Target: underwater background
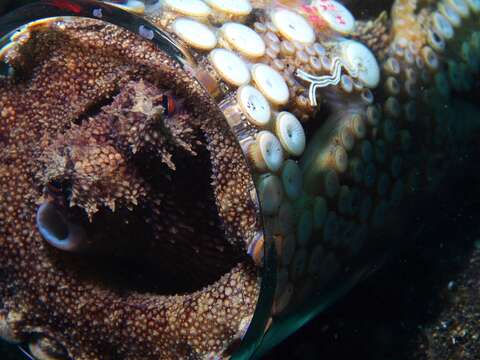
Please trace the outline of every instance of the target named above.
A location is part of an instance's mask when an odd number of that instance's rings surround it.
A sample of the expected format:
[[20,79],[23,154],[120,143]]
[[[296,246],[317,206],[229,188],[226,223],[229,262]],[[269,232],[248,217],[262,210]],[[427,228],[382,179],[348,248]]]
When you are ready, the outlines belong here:
[[[421,204],[426,216],[415,220],[412,238],[406,239],[404,246],[366,281],[349,293],[339,302],[266,355],[264,359],[366,359],[370,360],[431,359],[442,360],[451,359],[480,360],[480,186],[478,182],[480,167],[473,166],[452,179],[452,193],[448,195],[442,194],[442,200],[430,199],[431,203]],[[479,83],[470,93],[456,102],[456,106],[465,109],[472,115],[480,117]],[[0,360],[27,358],[16,348],[0,342]],[[28,2],[0,0],[0,15]]]

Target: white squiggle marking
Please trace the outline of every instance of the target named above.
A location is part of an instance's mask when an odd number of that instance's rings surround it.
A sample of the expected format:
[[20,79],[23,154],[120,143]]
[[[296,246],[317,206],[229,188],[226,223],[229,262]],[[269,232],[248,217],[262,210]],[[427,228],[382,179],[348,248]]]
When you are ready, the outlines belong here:
[[333,72],[329,75],[317,76],[307,73],[300,69],[297,69],[296,73],[297,77],[310,83],[309,94],[309,98],[312,106],[317,106],[316,92],[318,88],[326,87],[331,85],[335,86],[338,85],[341,79],[342,71],[342,67],[354,77],[358,77],[358,71],[354,70],[347,66],[343,60],[336,56],[333,60]]

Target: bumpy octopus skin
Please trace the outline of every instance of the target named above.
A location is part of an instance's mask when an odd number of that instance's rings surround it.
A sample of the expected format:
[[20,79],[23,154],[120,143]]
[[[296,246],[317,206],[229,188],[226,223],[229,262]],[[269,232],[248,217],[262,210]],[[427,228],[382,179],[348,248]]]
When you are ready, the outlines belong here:
[[[238,151],[230,134],[216,126],[213,111],[207,118],[199,112],[183,113],[161,120],[163,115],[161,82],[175,83],[197,103],[196,110],[209,108],[188,80],[181,82],[176,73],[177,64],[165,59],[153,46],[117,28],[87,21],[70,22],[62,32],[34,34],[39,38],[30,40],[36,57],[30,73],[16,83],[1,80],[2,146],[0,174],[1,202],[1,297],[0,333],[6,339],[22,339],[26,333],[41,333],[63,344],[70,357],[77,359],[133,358],[149,359],[205,356],[226,347],[236,335],[244,314],[252,314],[258,294],[257,271],[247,262],[240,263],[240,249],[256,222],[255,213],[240,208],[242,203],[249,205],[249,174]],[[68,204],[57,204],[84,213],[83,222],[97,224],[96,234],[107,226],[118,227],[107,235],[116,237],[115,248],[121,247],[116,231],[132,241],[141,235],[111,218],[126,208],[131,221],[153,222],[154,243],[138,244],[137,250],[152,262],[150,271],[161,273],[156,267],[170,266],[169,275],[177,278],[193,276],[180,270],[197,259],[203,259],[193,275],[215,285],[191,285],[199,287],[189,295],[164,296],[113,288],[109,282],[96,278],[94,265],[75,258],[63,257],[48,246],[35,229],[35,212],[40,203],[59,196]],[[230,243],[215,239],[215,231],[207,229],[203,238],[197,224],[212,209],[185,201],[185,210],[178,205],[184,183],[173,189],[166,178],[155,190],[132,164],[134,157],[148,154],[159,161],[144,165],[180,169],[194,150],[205,152],[192,134],[201,131],[218,153],[211,154],[216,173],[212,174],[213,187],[221,204]],[[53,180],[69,182],[70,197],[51,193],[48,184]],[[171,158],[169,150],[179,151],[176,146],[185,151],[185,158]],[[182,237],[193,238],[181,253]],[[162,284],[162,278],[152,274],[149,280]],[[111,97],[111,105],[95,105]],[[186,211],[192,216],[187,221],[180,220]],[[127,271],[134,272],[142,266],[138,263]],[[158,121],[164,121],[164,131],[159,130]],[[230,171],[243,175],[233,178]],[[156,128],[159,138],[152,137]]]
[[[353,32],[339,35],[303,1],[251,1],[254,10],[241,13],[229,12],[212,0],[210,14],[192,19],[199,32],[193,35],[180,25],[192,13],[206,8],[153,7],[144,15],[190,51],[198,66],[185,71],[151,43],[112,25],[85,19],[54,20],[32,29],[6,57],[14,70],[13,77],[0,78],[0,264],[0,337],[13,342],[27,341],[38,359],[187,359],[227,357],[242,338],[252,318],[260,292],[260,268],[264,242],[273,241],[278,255],[277,282],[270,327],[325,288],[326,284],[349,274],[350,264],[361,254],[368,258],[370,250],[388,248],[383,230],[391,226],[390,217],[416,196],[437,191],[446,173],[480,129],[477,119],[452,120],[451,94],[469,91],[480,66],[479,2],[472,0],[418,1],[398,0],[387,10],[383,2],[368,2],[367,19],[362,14],[362,3],[351,2],[360,17]],[[368,47],[379,63],[380,82],[366,87],[371,72],[364,79],[346,66],[333,66],[344,44],[358,50],[358,41]],[[63,227],[83,229],[76,236],[80,246],[66,253],[50,246],[39,231],[38,208],[49,218],[61,216]],[[278,9],[289,9],[306,18],[314,30],[314,46],[286,38],[298,36],[268,19]],[[226,22],[244,23],[258,34],[266,50],[257,56],[249,49],[235,48],[218,29]],[[236,70],[224,68],[209,55],[214,48],[227,48],[241,55]],[[265,95],[262,111],[242,108],[236,90],[255,94],[253,104]],[[257,78],[240,79],[245,62],[257,70]],[[177,99],[180,109],[171,115],[165,108],[165,97]],[[265,78],[278,85],[286,84],[287,99],[274,87],[265,89]],[[339,80],[320,87],[309,97],[311,86],[328,78]],[[259,237],[262,227],[254,186],[262,205],[265,238]],[[299,76],[298,69],[318,79],[309,82]],[[282,131],[282,121],[290,126],[290,141]],[[308,133],[302,147],[293,135]],[[269,119],[262,118],[267,107],[272,110]],[[217,51],[221,59],[235,60]],[[299,39],[309,35],[308,27]],[[318,1],[328,7],[330,0]]]

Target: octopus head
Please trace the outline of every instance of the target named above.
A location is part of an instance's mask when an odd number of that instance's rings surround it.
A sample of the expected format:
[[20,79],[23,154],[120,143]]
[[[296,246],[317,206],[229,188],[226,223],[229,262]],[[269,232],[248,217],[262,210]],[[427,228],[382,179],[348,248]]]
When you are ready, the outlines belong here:
[[0,268],[0,336],[17,341],[26,341],[39,358],[63,358],[57,354],[78,359],[117,358],[173,358],[180,355],[191,358],[223,353],[232,342],[243,334],[253,315],[259,290],[257,269],[247,252],[249,242],[261,230],[253,182],[242,151],[220,112],[204,89],[174,60],[153,44],[115,26],[87,19],[50,20],[26,31],[24,40],[11,49],[6,58],[15,70],[12,76],[0,78],[0,112],[5,119],[0,126],[0,199],[9,206],[0,206],[0,219],[7,224],[0,233],[0,257],[5,260]]

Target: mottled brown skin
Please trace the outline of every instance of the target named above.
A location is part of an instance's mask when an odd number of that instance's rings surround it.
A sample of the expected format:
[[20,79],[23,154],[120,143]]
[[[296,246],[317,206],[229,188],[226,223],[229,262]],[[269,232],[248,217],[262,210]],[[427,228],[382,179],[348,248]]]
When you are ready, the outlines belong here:
[[[25,46],[31,56],[20,53],[10,54],[17,73],[13,79],[0,78],[0,259],[0,336],[13,341],[26,341],[39,344],[51,358],[67,355],[76,359],[167,359],[180,357],[194,359],[221,353],[237,338],[252,316],[259,291],[258,276],[254,266],[243,254],[258,225],[255,205],[250,196],[253,184],[240,149],[217,111],[197,83],[151,44],[113,26],[87,20],[74,20],[58,25],[52,24],[31,32]],[[53,202],[72,219],[87,229],[91,245],[86,254],[64,254],[54,249],[40,236],[35,224],[36,208],[45,201]],[[196,161],[202,169],[211,167],[211,177],[197,182],[211,190],[209,194],[185,195],[186,184],[175,181]],[[172,117],[165,117],[160,98],[172,89],[179,98],[188,99],[188,105]],[[128,225],[118,219],[129,218]]]
[[362,21],[357,21],[355,31],[353,37],[366,45],[369,49],[373,51],[380,60],[383,60],[390,44],[392,38],[389,27],[389,19],[386,11],[382,11],[374,20]]

